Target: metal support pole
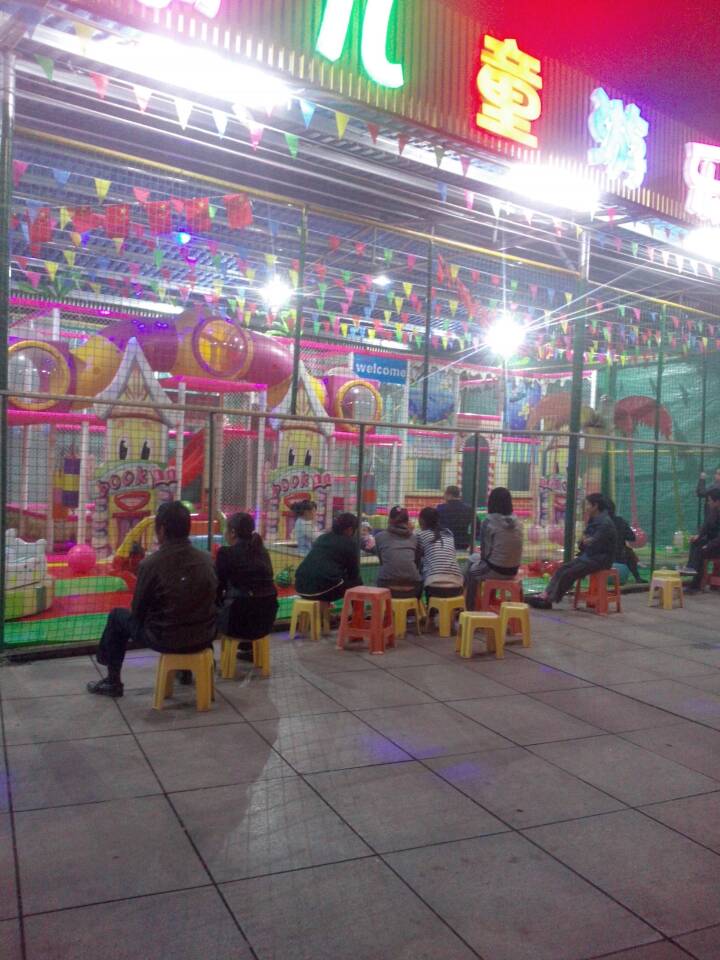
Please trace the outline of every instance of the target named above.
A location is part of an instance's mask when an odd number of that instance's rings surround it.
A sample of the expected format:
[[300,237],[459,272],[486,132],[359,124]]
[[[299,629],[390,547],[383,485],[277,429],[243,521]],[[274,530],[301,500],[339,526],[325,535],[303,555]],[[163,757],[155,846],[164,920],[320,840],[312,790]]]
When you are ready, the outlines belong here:
[[431,329],[433,305],[433,261],[434,257],[432,240],[429,239],[427,253],[426,302],[422,382],[422,395],[421,418],[423,424],[427,424],[428,420],[429,386],[430,366]]
[[356,497],[356,512],[358,520],[358,545],[360,541],[360,527],[363,510],[363,477],[365,460],[364,451],[366,428],[365,424],[361,423],[359,427],[358,449]]
[[215,500],[216,444],[216,437],[215,414],[210,412],[208,427],[208,446],[207,450],[208,466],[207,508],[208,516],[208,529],[207,540],[208,552],[212,553],[214,528]]
[[296,300],[296,315],[293,345],[293,361],[291,391],[290,411],[292,415],[297,415],[297,404],[300,368],[301,356],[300,357],[305,299],[305,280],[308,233],[307,209],[304,205],[301,211],[300,250],[298,276],[298,288]]
[[[15,54],[7,50],[0,53],[0,310],[0,392],[8,389],[8,342],[11,268],[10,259],[10,229],[13,185],[12,164],[14,124],[15,118]],[[5,544],[7,523],[8,443],[7,399],[5,395],[0,395],[0,653],[4,649],[5,641],[4,625],[6,576],[5,571]]]
[[175,452],[176,474],[176,499],[183,500],[182,487],[182,482],[184,462],[184,449],[185,443],[184,439],[186,411],[185,409],[186,399],[186,384],[182,381],[178,386],[177,404],[178,406],[178,414],[176,422],[176,441]]
[[472,515],[469,554],[473,553],[476,544],[477,524],[478,494],[479,478],[480,456],[480,435],[477,431],[474,436],[473,486],[471,501]]
[[651,543],[650,566],[651,571],[655,569],[656,553],[658,476],[659,464],[659,444],[661,420],[662,384],[664,370],[666,331],[666,312],[664,307],[661,314],[660,331],[660,341],[658,349],[655,416],[654,429],[653,468],[651,514]]
[[[700,433],[701,452],[700,457],[700,472],[705,472],[705,451],[704,446],[706,442],[707,427],[706,420],[707,394],[707,385],[709,361],[707,352],[703,353],[702,372],[701,416]],[[698,529],[703,521],[705,500],[697,497],[697,518],[696,518]]]
[[[582,314],[574,319],[570,425],[568,452],[567,485],[564,540],[564,562],[571,561],[574,552],[577,503],[578,474],[580,439],[584,360],[586,325],[585,318]],[[579,263],[581,282],[587,290],[589,278],[591,247],[590,233],[583,231],[580,240],[580,258]]]

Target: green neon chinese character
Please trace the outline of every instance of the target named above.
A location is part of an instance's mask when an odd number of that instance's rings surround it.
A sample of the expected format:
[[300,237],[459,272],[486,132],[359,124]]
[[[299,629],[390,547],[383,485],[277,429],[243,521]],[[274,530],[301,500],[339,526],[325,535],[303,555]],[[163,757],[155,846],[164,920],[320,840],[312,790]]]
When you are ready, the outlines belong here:
[[[387,57],[387,45],[390,22],[395,0],[367,0],[362,30],[361,55],[363,66],[374,81],[385,87],[398,88],[404,85],[403,64],[390,62]],[[327,0],[322,23],[315,50],[331,61],[336,62],[342,54],[348,35],[355,0]]]

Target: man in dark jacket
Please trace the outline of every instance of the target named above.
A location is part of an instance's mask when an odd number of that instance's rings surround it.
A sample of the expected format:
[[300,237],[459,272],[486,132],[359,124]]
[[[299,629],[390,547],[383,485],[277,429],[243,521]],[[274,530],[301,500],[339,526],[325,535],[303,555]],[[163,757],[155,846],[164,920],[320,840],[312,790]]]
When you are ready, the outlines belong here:
[[706,561],[720,558],[720,488],[711,487],[708,491],[708,504],[705,523],[696,536],[691,539],[689,564],[685,571],[696,574],[685,592],[697,592],[701,589]]
[[359,551],[357,540],[358,520],[354,514],[343,513],[334,519],[331,531],[322,534],[314,541],[309,553],[297,568],[295,576],[295,584],[298,594],[303,598],[317,600],[325,604],[329,604],[343,597],[348,588],[362,585],[360,574]]
[[87,688],[90,693],[116,698],[124,696],[121,671],[128,644],[133,641],[165,653],[196,653],[211,646],[216,633],[216,609],[217,579],[210,555],[195,548],[190,541],[191,518],[188,509],[178,500],[161,504],[156,515],[156,536],[160,547],[140,564],[131,609],[116,608],[111,611],[100,642],[97,661],[108,668],[108,675],[99,681],[88,683]]
[[544,593],[528,596],[527,601],[531,606],[542,609],[551,609],[554,602],[559,603],[575,582],[592,573],[602,570],[611,569],[616,555],[617,537],[615,526],[607,511],[607,502],[602,494],[594,493],[586,496],[587,512],[587,524],[580,545],[580,553],[575,559],[560,566],[550,581]]
[[444,502],[438,505],[437,509],[440,519],[441,527],[449,530],[453,534],[456,550],[467,550],[470,544],[470,534],[469,529],[473,516],[471,507],[462,501],[460,489],[456,486],[448,486],[445,491]]
[[707,478],[705,472],[701,472],[696,489],[696,495],[703,502],[705,520],[711,511],[710,493],[715,490],[720,491],[720,466],[715,470],[713,481],[709,486],[707,483]]

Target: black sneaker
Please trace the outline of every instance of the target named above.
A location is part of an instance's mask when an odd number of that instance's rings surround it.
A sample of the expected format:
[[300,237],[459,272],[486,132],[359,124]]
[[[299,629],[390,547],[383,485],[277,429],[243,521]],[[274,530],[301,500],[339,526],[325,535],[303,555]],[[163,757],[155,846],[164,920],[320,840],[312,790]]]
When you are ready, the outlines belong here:
[[87,691],[93,694],[114,698],[119,698],[123,697],[124,689],[122,682],[112,682],[106,677],[102,679],[94,682],[87,683]]
[[548,610],[552,610],[552,602],[538,594],[532,594],[526,597],[526,602],[532,607],[536,609]]

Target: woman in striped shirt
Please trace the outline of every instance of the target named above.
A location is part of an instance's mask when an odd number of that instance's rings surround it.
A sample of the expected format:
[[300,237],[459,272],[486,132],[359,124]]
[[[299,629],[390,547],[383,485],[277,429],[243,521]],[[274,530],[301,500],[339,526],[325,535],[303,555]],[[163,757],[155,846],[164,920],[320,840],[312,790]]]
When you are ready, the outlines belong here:
[[463,594],[463,576],[458,564],[453,534],[448,530],[441,527],[440,519],[437,509],[427,506],[419,514],[419,523],[421,530],[418,539],[422,554],[421,569],[423,581],[427,596],[446,597],[453,597]]

